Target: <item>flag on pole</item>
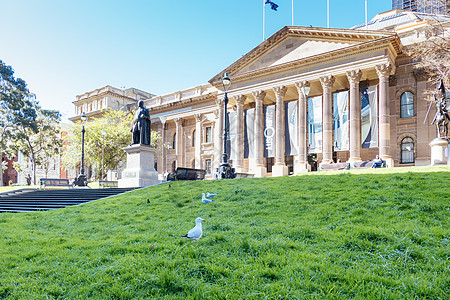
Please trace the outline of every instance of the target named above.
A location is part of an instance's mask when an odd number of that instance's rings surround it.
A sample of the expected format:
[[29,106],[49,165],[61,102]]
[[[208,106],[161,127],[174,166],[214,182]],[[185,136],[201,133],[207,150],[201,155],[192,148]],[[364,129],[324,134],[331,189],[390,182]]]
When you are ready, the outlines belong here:
[[269,0],[265,0],[265,4],[270,4],[272,10],[277,11],[277,9],[279,6],[273,2]]

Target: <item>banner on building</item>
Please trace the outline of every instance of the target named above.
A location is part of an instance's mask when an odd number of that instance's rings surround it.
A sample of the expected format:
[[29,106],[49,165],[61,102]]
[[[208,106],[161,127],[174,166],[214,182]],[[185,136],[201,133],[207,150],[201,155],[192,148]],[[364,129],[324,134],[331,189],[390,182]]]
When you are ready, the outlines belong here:
[[320,153],[322,150],[322,96],[318,96],[316,97],[308,98],[308,143],[309,153]]
[[244,158],[255,158],[254,149],[255,136],[254,131],[254,122],[255,108],[253,108],[245,110],[244,117]]
[[349,95],[348,91],[341,91],[343,92],[333,93],[333,118],[334,122],[333,126],[334,132],[334,151],[349,150],[349,132],[348,95]]
[[297,119],[298,121],[297,112],[298,101],[294,101],[285,103],[285,156],[298,155],[298,142]]
[[371,86],[369,87],[361,88],[361,132],[362,148],[371,148],[378,147],[378,126],[377,95],[377,86]]
[[268,106],[264,107],[264,157],[274,157],[275,155],[275,105],[270,105],[272,106]]
[[228,158],[234,162],[237,158],[237,144],[236,115],[236,111],[232,111],[227,113],[227,120],[229,128],[227,136],[227,150]]

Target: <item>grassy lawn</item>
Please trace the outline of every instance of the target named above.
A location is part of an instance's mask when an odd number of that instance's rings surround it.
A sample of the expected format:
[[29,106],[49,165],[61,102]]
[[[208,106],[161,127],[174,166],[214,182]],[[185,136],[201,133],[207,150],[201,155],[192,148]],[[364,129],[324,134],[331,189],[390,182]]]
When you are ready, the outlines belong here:
[[[450,292],[449,249],[450,167],[373,170],[354,172],[325,172],[292,177],[188,182],[175,182],[137,190],[126,194],[54,211],[16,214],[0,214],[0,299],[258,299],[341,299],[346,298],[371,299],[447,299]],[[180,237],[193,227],[196,216],[204,218],[204,235],[198,244]],[[212,204],[201,204],[201,192],[219,192]]]

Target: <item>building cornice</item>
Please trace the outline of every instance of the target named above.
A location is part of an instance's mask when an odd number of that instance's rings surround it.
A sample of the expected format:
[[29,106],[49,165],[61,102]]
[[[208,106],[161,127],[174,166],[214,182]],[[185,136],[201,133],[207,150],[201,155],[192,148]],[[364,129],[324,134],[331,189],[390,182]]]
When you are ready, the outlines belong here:
[[[362,49],[378,46],[382,44],[391,45],[397,54],[402,53],[402,45],[399,38],[395,32],[356,30],[344,29],[317,28],[290,26],[286,26],[273,35],[268,39],[253,49],[241,58],[211,79],[209,83],[219,89],[221,82],[221,77],[224,72],[227,72],[236,80],[274,71],[285,68],[327,58],[327,57],[339,55],[347,52],[358,51]],[[309,40],[318,39],[326,41],[354,43],[354,45],[339,49],[308,57],[282,64],[244,73],[232,76],[235,73],[277,45],[283,40],[290,37],[304,37]]]

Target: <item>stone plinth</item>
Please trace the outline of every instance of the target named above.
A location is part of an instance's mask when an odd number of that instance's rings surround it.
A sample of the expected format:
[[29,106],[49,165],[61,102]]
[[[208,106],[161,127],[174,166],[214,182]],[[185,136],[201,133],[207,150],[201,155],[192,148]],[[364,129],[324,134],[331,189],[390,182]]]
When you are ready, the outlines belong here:
[[446,157],[446,149],[448,149],[449,142],[447,139],[441,138],[435,138],[430,142],[431,152],[431,161],[430,165],[444,165],[448,163],[448,152]]
[[122,173],[122,179],[119,179],[118,184],[119,187],[141,187],[153,185],[161,182],[158,178],[158,174],[154,168],[154,160],[156,152],[156,149],[147,145],[139,144],[134,144],[122,149],[127,153],[127,164],[126,168]]
[[287,176],[289,172],[288,167],[284,165],[274,165],[272,168],[272,177],[276,177]]
[[296,162],[294,165],[294,174],[298,174],[310,171],[306,162]]

